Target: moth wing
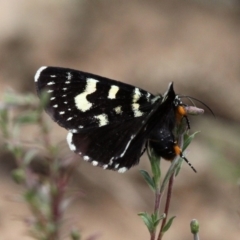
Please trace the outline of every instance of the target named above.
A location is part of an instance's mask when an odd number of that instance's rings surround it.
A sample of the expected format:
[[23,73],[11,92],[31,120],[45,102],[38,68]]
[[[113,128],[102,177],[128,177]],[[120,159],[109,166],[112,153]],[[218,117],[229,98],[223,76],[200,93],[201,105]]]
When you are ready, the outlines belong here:
[[38,96],[44,91],[50,94],[48,103],[46,109],[51,118],[61,126],[71,131],[76,133],[86,128],[101,127],[118,122],[124,122],[136,117],[140,117],[149,113],[152,106],[152,100],[155,96],[139,88],[117,81],[92,74],[67,68],[49,67],[42,67],[37,72],[35,76],[35,80]]

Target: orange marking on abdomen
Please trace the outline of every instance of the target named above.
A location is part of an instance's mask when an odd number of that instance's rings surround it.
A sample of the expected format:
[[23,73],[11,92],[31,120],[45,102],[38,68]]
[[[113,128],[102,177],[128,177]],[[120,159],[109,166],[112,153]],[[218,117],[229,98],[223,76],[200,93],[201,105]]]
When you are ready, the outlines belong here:
[[179,156],[182,152],[181,148],[177,145],[176,145],[173,147],[174,149],[175,154]]

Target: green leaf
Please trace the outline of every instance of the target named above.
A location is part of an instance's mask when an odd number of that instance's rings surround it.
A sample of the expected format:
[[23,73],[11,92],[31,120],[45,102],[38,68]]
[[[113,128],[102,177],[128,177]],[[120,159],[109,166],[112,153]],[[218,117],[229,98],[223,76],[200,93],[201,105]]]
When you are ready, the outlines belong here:
[[165,225],[162,230],[162,233],[165,233],[167,230],[168,232],[168,230],[171,226],[175,217],[174,215],[173,217],[171,217]]
[[178,176],[179,172],[180,172],[183,160],[182,158],[179,158],[179,163],[175,171],[175,177]]
[[148,157],[150,161],[152,173],[153,175],[153,179],[155,183],[155,186],[157,186],[161,183],[159,183],[161,176],[160,164],[160,160],[161,158],[155,154],[154,150],[149,147],[148,146],[147,151]]
[[190,144],[194,138],[196,134],[197,134],[201,131],[198,131],[196,132],[189,136],[190,135],[185,134],[184,137],[184,144],[182,150],[182,152],[186,150],[186,149]]
[[157,186],[158,182],[159,183],[161,175],[160,167],[160,163],[159,165],[160,161],[158,160],[156,161],[151,161],[151,167],[154,178],[154,180]]
[[166,215],[162,215],[159,219],[158,213],[155,213],[151,215],[147,214],[149,213],[143,212],[145,213],[139,213],[138,215],[142,218],[150,233],[154,232],[156,228],[159,224],[160,220],[164,218],[165,216]]
[[[194,138],[197,133],[199,133],[199,131],[196,132],[191,135],[185,134],[184,135],[184,143],[183,145],[182,152],[186,150],[186,149],[190,144]],[[177,176],[179,174],[183,160],[182,157],[180,160],[179,158],[179,163],[176,169],[175,176]]]
[[172,162],[166,174],[165,175],[161,185],[160,192],[161,193],[165,192],[164,191],[164,190],[168,184],[169,180],[176,170],[178,166],[179,162],[179,158],[181,157],[177,156],[176,156]]
[[144,170],[140,170],[140,173],[143,177],[152,190],[155,191],[156,187],[154,182],[152,178],[150,176],[148,172]]
[[145,213],[139,213],[138,215],[140,216],[147,227],[150,233],[151,233],[153,232],[155,228],[153,222],[152,223],[152,218],[148,213],[144,212]]
[[156,229],[156,227],[157,227],[159,223],[162,218],[161,216],[159,219],[158,213],[155,213],[151,215],[153,226],[154,224],[154,229]]

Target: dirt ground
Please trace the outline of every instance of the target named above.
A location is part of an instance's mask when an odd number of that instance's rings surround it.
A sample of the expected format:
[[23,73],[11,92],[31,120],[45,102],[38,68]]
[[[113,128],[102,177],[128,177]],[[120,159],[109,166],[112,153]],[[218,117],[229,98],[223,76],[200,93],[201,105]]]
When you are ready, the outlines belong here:
[[[216,240],[223,239],[239,240],[240,231],[240,195],[238,182],[240,174],[239,146],[240,138],[240,112],[239,108],[240,96],[240,5],[238,1],[192,1],[188,0],[150,1],[139,0],[125,1],[96,0],[88,1],[26,1],[11,0],[0,2],[0,90],[1,94],[9,87],[23,93],[35,92],[33,78],[38,67],[46,65],[74,68],[130,83],[153,93],[164,93],[170,81],[174,81],[176,92],[197,98],[208,104],[215,113],[216,119],[206,109],[206,115],[190,118],[192,131],[201,131],[187,152],[187,157],[198,171],[195,175],[185,163],[175,182],[170,214],[177,216],[172,227],[163,239],[192,239],[188,223],[195,217],[200,223],[200,239]],[[82,161],[74,176],[70,187],[83,192],[79,200],[72,204],[66,214],[65,229],[73,225],[80,229],[84,239],[95,234],[102,240],[142,239],[150,239],[147,230],[136,213],[153,210],[153,196],[139,174],[139,169],[149,169],[149,164],[145,155],[141,159],[140,165],[123,174],[102,170]],[[8,155],[2,153],[0,159],[0,240],[31,239],[28,235],[26,220],[31,215],[18,196],[24,189],[12,182],[10,173],[14,166],[12,158]],[[55,142],[65,139],[66,131],[53,123],[53,138]],[[30,139],[36,137],[34,131],[26,130],[26,136]],[[170,164],[165,162],[164,169]]]

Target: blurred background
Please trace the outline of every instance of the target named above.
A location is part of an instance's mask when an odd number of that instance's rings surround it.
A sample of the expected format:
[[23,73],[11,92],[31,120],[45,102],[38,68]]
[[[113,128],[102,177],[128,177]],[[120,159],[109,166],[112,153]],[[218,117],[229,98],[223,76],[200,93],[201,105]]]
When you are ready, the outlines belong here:
[[[217,117],[215,119],[207,109],[204,115],[190,118],[192,131],[201,131],[188,149],[186,155],[197,170],[197,175],[185,164],[175,182],[169,216],[177,215],[172,227],[163,239],[192,239],[189,227],[190,219],[197,218],[200,223],[200,235],[202,239],[214,240],[223,239],[238,240],[240,233],[240,189],[238,183],[240,172],[240,125],[240,2],[236,0],[189,0],[147,1],[141,0],[121,1],[111,0],[45,1],[9,0],[0,2],[0,89],[1,95],[8,87],[22,93],[35,92],[33,78],[36,71],[42,65],[60,66],[82,70],[135,85],[155,94],[165,92],[169,82],[174,81],[176,92],[198,98],[211,107]],[[139,165],[124,174],[102,170],[82,161],[79,168],[72,181],[72,185],[82,191],[82,196],[69,208],[65,219],[71,218],[70,224],[66,219],[66,225],[73,225],[80,229],[84,238],[96,234],[103,240],[142,239],[149,239],[149,234],[137,213],[145,211],[151,212],[153,208],[153,195],[138,172],[140,168],[149,170],[149,164],[144,154]],[[11,157],[0,154],[0,240],[31,239],[27,234],[27,227],[23,220],[30,213],[22,202],[9,201],[12,195],[21,193],[22,189],[11,180],[10,173],[15,166]],[[66,131],[53,123],[53,139],[57,142],[65,139]],[[25,133],[30,139],[36,137],[30,130]],[[167,169],[169,162],[163,162],[163,168]]]

